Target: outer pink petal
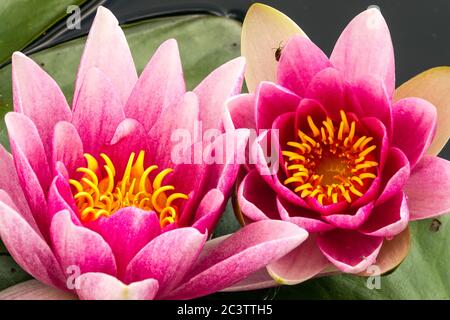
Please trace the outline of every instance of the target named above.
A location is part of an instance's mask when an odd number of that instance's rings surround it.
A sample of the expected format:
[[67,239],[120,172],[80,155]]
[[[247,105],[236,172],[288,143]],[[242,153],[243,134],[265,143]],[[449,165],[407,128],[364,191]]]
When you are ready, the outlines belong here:
[[226,204],[225,198],[223,194],[220,190],[216,189],[210,189],[200,202],[195,217],[195,221],[192,227],[196,228],[202,233],[207,233],[212,234],[215,226],[219,220],[221,216],[224,211]]
[[117,92],[120,103],[123,106],[127,100],[137,80],[137,75],[133,60],[124,34],[113,14],[106,8],[101,6],[97,9],[97,13],[91,28],[81,60],[75,85],[74,98],[74,104],[77,101],[85,78],[92,68],[97,68],[107,75]]
[[410,165],[408,160],[404,153],[399,149],[394,147],[389,149],[387,157],[386,162],[382,175],[383,184],[381,187],[382,192],[378,198],[376,204],[379,205],[386,201],[403,189],[410,175]]
[[80,88],[78,98],[74,105],[74,112],[72,122],[80,135],[84,148],[85,152],[96,155],[99,151],[99,148],[110,142],[117,127],[124,117],[121,103],[117,94],[110,81],[107,77],[100,69],[93,68],[84,73],[85,77],[83,83]]
[[49,285],[64,289],[64,275],[51,249],[42,237],[26,222],[24,218],[9,206],[0,201],[0,236],[7,249],[17,263],[26,271],[39,280]]
[[407,196],[410,215],[410,220],[416,220],[429,218],[450,212],[450,197],[449,193],[450,187],[450,161],[440,158],[426,155],[421,159],[413,170],[404,190]]
[[144,246],[161,233],[161,229],[159,219],[155,212],[144,211],[134,207],[127,207],[118,211],[108,218],[100,218],[93,227],[103,238],[111,248],[116,258],[119,277],[122,277],[128,264],[131,260]]
[[256,170],[252,170],[244,178],[239,186],[237,195],[241,212],[249,219],[253,221],[256,221],[268,219],[279,219],[276,200],[276,194],[261,177]]
[[22,190],[13,160],[11,155],[6,151],[2,145],[0,145],[0,190],[4,190],[8,196],[14,204],[14,206],[18,208],[18,211],[31,226],[36,227],[36,223],[31,212],[24,194]]
[[0,300],[73,300],[77,299],[76,295],[68,292],[62,291],[46,285],[38,281],[33,279],[18,284],[8,288],[0,292]]
[[389,97],[392,97],[395,87],[395,63],[393,46],[388,27],[384,19],[379,10],[375,9],[368,9],[353,19],[345,29],[338,40],[336,44],[330,59],[334,66],[344,72],[346,79],[352,81],[362,76],[369,75],[376,75],[384,81]]
[[225,101],[232,96],[240,93],[242,86],[244,74],[245,60],[242,56],[226,63],[215,70],[204,79],[194,90],[199,98],[200,106],[200,118],[202,122],[203,131],[210,129],[218,129],[222,127],[222,118],[225,108]]
[[419,98],[407,98],[397,101],[393,108],[393,119],[394,123],[393,142],[393,146],[400,148],[408,158],[412,169],[415,165],[425,153],[433,140],[436,130],[437,113],[435,107],[427,101]]
[[83,155],[83,145],[80,137],[75,127],[69,122],[61,121],[56,124],[54,133],[53,142],[52,163],[53,167],[59,161],[63,163],[68,170],[69,174],[73,174],[76,169],[84,165],[85,161]]
[[196,260],[206,240],[206,234],[201,234],[197,229],[191,228],[180,228],[163,233],[154,239],[141,250],[133,259],[130,263],[127,269],[127,281],[132,282],[150,278],[156,279],[159,283],[160,291],[158,297],[160,297],[176,286],[191,269],[193,264]]
[[230,98],[226,101],[226,105],[225,112],[223,120],[225,130],[231,130],[241,128],[256,128],[255,111],[255,94],[241,94]]
[[33,61],[24,55],[17,52],[13,54],[12,61],[13,94],[14,96],[14,110],[27,116],[33,121],[36,126],[42,140],[46,153],[51,155],[53,134],[55,124],[59,121],[64,120],[70,121],[71,117],[71,111],[63,94],[54,80]]
[[171,105],[177,105],[185,92],[185,85],[178,47],[176,40],[170,39],[163,43],[154,54],[142,73],[133,89],[124,109],[126,116],[137,120],[143,125],[146,131],[150,130],[158,118],[167,107]]
[[193,139],[195,135],[194,131],[196,127],[196,123],[199,119],[199,101],[196,95],[192,92],[187,92],[178,102],[167,107],[156,122],[149,132],[148,137],[148,146],[151,151],[150,155],[153,164],[158,165],[160,169],[172,167],[179,163],[174,161],[172,152],[176,146],[181,141],[174,141],[173,137],[179,133],[183,136],[187,134]]
[[[46,153],[36,127],[29,117],[19,113],[11,112],[5,116],[5,120],[10,140],[12,152],[20,178],[23,168],[18,165],[18,161],[26,161],[36,175],[45,192],[51,181],[51,177]],[[22,158],[22,156],[25,158],[20,160],[16,158]],[[27,182],[22,180],[22,183]]]
[[350,214],[349,212],[345,212],[341,214],[323,215],[322,219],[335,226],[339,228],[346,229],[350,229],[352,230],[357,229],[368,219],[372,212],[374,205],[373,201],[359,208],[354,214]]
[[253,273],[243,280],[230,286],[220,291],[224,292],[232,292],[245,291],[261,289],[275,287],[279,285],[268,273],[266,268],[261,268],[261,269]]
[[281,197],[277,197],[277,205],[280,216],[282,220],[293,223],[306,230],[311,233],[316,232],[321,232],[330,230],[335,228],[334,226],[325,222],[320,219],[321,216],[320,213],[314,212],[309,210],[292,204],[286,201],[283,201]]
[[272,128],[272,125],[275,119],[282,114],[295,111],[300,102],[300,97],[282,87],[270,82],[263,82],[257,87],[256,98],[256,125],[258,129],[267,129]]
[[275,279],[278,284],[283,284],[294,285],[305,281],[315,276],[324,270],[330,263],[326,257],[322,253],[319,249],[316,242],[316,235],[309,235],[308,239],[295,249],[280,259],[268,265],[267,270],[274,280]]
[[321,49],[316,46],[312,41],[305,37],[300,35],[298,35],[291,38],[283,49],[279,63],[277,73],[277,82],[282,86],[289,89],[299,95],[304,96],[307,87],[312,79],[318,72],[332,66],[328,58]]
[[79,268],[80,273],[93,272],[102,272],[114,275],[116,274],[116,263],[111,249],[100,235],[84,227],[75,225],[72,221],[68,211],[62,211],[57,214],[53,218],[50,231],[51,233],[52,244],[56,255],[63,269],[73,266]]
[[361,227],[359,231],[367,235],[391,238],[401,232],[407,227],[409,219],[409,212],[407,204],[407,200],[403,192],[399,192],[387,201],[380,205],[376,205],[370,217]]
[[374,263],[382,245],[383,241],[383,237],[373,237],[362,234],[357,231],[349,230],[336,229],[319,235],[317,241],[319,247],[322,252],[337,268],[346,273],[359,273],[365,270]]
[[293,224],[274,220],[264,220],[247,225],[225,240],[212,248],[204,250],[190,276],[186,282],[171,293],[165,298],[178,299],[189,299],[209,294],[226,288],[244,279],[251,274],[288,253],[304,241],[307,237],[307,232]]
[[81,300],[153,300],[159,289],[158,281],[154,279],[147,279],[126,285],[115,277],[102,273],[84,273],[77,279],[79,282],[79,287],[76,291]]

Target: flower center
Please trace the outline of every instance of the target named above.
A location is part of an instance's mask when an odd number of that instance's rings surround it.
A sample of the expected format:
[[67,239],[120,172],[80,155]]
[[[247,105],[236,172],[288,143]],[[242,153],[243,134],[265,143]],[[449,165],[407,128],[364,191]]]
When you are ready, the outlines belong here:
[[334,122],[328,117],[318,127],[311,116],[307,116],[308,128],[306,133],[298,129],[298,140],[286,143],[289,150],[281,151],[284,157],[288,177],[283,183],[288,185],[302,198],[311,197],[316,199],[322,205],[329,205],[344,201],[350,203],[363,196],[371,184],[372,180],[376,178],[378,170],[378,163],[373,152],[377,146],[371,143],[374,137],[359,136],[356,127],[356,121],[349,123],[346,113],[340,110],[341,119],[339,123]]
[[109,217],[121,208],[130,207],[136,207],[147,211],[154,210],[159,216],[161,227],[166,226],[176,221],[178,217],[178,207],[173,204],[175,200],[180,199],[188,200],[188,196],[182,193],[176,193],[173,185],[163,185],[163,179],[174,170],[167,168],[156,174],[153,180],[148,177],[158,168],[155,164],[144,169],[144,151],[141,151],[135,161],[135,153],[131,153],[121,180],[116,178],[116,167],[106,154],[99,154],[104,163],[103,170],[100,169],[98,161],[90,154],[84,154],[87,161],[87,167],[81,167],[75,170],[83,175],[79,180],[69,179],[70,184],[74,187],[74,197],[82,221],[94,221],[101,216]]

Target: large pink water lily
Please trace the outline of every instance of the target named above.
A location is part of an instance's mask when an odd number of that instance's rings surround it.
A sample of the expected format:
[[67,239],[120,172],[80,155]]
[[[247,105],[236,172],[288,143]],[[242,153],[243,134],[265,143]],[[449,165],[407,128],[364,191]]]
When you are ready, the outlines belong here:
[[[307,232],[291,223],[267,221],[247,227],[229,237],[206,241],[223,211],[239,167],[230,156],[225,164],[175,164],[171,157],[172,146],[171,135],[178,128],[193,134],[196,121],[202,121],[203,130],[222,127],[221,117],[226,99],[241,90],[245,60],[238,58],[213,71],[193,92],[186,92],[176,40],[169,40],[160,46],[139,78],[123,32],[111,12],[100,6],[90,32],[79,69],[71,109],[56,83],[33,61],[20,53],[15,53],[12,60],[13,68],[14,111],[5,117],[10,140],[12,155],[0,147],[0,235],[9,252],[24,269],[43,284],[76,294],[81,299],[142,299],[193,298],[224,289],[293,249],[307,237]],[[236,152],[244,145],[248,131],[225,132],[212,142],[203,144],[204,149],[212,152],[230,139],[236,139]],[[21,287],[0,294],[3,298],[17,297],[37,298]],[[55,289],[36,290],[36,284],[31,284],[33,291],[45,296],[54,296]],[[277,228],[277,235],[270,231]]]
[[[279,30],[290,21],[272,13],[274,9],[261,5],[251,7],[245,22],[242,47],[250,63],[248,76],[250,93],[229,99],[226,126],[233,128],[254,128],[260,130],[258,138],[249,148],[254,164],[250,164],[240,178],[237,191],[238,211],[242,223],[277,219],[291,222],[307,230],[310,234],[308,240],[285,257],[268,266],[267,272],[279,283],[295,284],[321,273],[337,270],[348,273],[361,273],[374,263],[379,264],[382,272],[392,268],[402,260],[408,247],[407,225],[409,221],[438,216],[450,211],[450,161],[426,154],[436,134],[437,112],[433,104],[421,98],[403,96],[407,89],[396,95],[403,99],[394,99],[395,83],[394,51],[388,27],[379,10],[370,8],[353,19],[340,36],[329,58],[312,41],[299,32],[295,35],[289,34],[294,28],[288,28],[284,35],[274,32],[273,37],[263,31]],[[266,278],[253,275],[254,280],[241,283],[238,289],[254,288],[274,285]],[[265,147],[268,139],[276,152],[275,158],[279,168],[267,163]],[[448,127],[439,130],[439,146],[434,145],[434,150],[442,148],[448,138]],[[279,63],[272,48],[284,40]],[[276,73],[257,71],[269,64],[276,65]],[[269,44],[254,42],[271,37]],[[381,247],[387,249],[380,254]]]

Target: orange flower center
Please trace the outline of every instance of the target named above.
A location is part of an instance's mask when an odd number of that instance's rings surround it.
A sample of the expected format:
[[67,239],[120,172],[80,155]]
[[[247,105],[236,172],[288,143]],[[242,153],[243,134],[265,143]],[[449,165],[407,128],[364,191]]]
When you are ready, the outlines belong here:
[[178,208],[173,204],[175,200],[180,199],[188,200],[188,196],[182,193],[176,193],[173,185],[163,185],[164,178],[174,170],[169,168],[162,170],[151,179],[150,176],[158,169],[155,164],[144,169],[144,151],[141,151],[135,161],[135,153],[131,153],[122,177],[117,179],[115,166],[109,157],[105,154],[100,155],[104,163],[101,171],[98,161],[90,154],[84,154],[87,161],[87,167],[81,167],[75,170],[83,175],[79,180],[71,179],[70,183],[73,187],[74,198],[82,221],[94,221],[101,216],[109,217],[122,208],[129,207],[136,207],[148,211],[155,211],[159,216],[161,227],[166,226],[176,221],[178,217]]
[[349,123],[346,113],[340,110],[341,121],[337,123],[328,118],[317,126],[311,116],[307,116],[308,128],[306,133],[300,130],[298,132],[298,140],[287,142],[287,150],[282,151],[288,176],[284,183],[290,187],[302,198],[310,197],[316,198],[321,205],[329,205],[344,201],[350,203],[363,196],[377,175],[379,165],[374,155],[376,145],[372,144],[374,137],[358,136],[355,120]]

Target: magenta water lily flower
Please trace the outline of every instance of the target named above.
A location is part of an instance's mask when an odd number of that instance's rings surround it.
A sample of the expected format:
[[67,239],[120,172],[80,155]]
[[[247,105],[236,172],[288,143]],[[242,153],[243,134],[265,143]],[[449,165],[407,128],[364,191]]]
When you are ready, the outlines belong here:
[[[242,223],[277,219],[291,222],[307,230],[310,234],[309,239],[288,255],[268,266],[268,272],[278,283],[291,284],[298,283],[322,272],[329,272],[334,268],[346,273],[362,273],[372,264],[384,262],[378,260],[380,249],[407,228],[409,221],[437,216],[450,211],[450,161],[426,154],[436,133],[437,112],[434,105],[424,99],[412,97],[394,100],[395,82],[394,52],[388,27],[379,10],[369,9],[359,15],[344,29],[329,59],[311,40],[294,29],[295,35],[282,45],[281,56],[277,65],[275,82],[267,81],[255,83],[257,77],[271,76],[270,71],[259,71],[256,67],[264,68],[266,64],[255,62],[258,58],[276,60],[273,50],[257,56],[257,45],[249,39],[251,32],[262,32],[256,26],[263,21],[244,22],[243,41],[244,56],[255,63],[249,67],[248,82],[251,93],[232,98],[228,102],[227,126],[235,128],[254,128],[260,130],[258,139],[249,147],[254,164],[249,164],[239,181],[237,197]],[[249,11],[261,18],[272,14],[266,6],[256,5]],[[268,141],[278,153],[269,157],[277,163],[268,163],[265,148]],[[281,21],[264,21],[268,25],[273,24],[274,36],[285,26]],[[260,281],[260,287],[271,285],[269,280]]]
[[[225,163],[204,164],[174,163],[171,157],[173,131],[182,129],[192,134],[197,121],[201,121],[203,129],[221,129],[224,101],[241,89],[245,61],[239,57],[214,71],[192,92],[186,92],[176,40],[169,40],[160,46],[139,78],[124,35],[112,13],[100,6],[90,32],[79,69],[71,109],[56,83],[35,63],[21,53],[15,53],[12,60],[13,70],[14,111],[5,117],[10,140],[12,155],[0,147],[0,236],[8,250],[19,264],[36,279],[49,286],[74,293],[83,299],[185,299],[201,296],[226,288],[298,246],[307,236],[307,232],[291,223],[268,221],[247,227],[231,236],[207,241],[224,208],[240,166],[231,160]],[[244,130],[222,133],[212,142],[202,144],[205,150],[220,149],[227,139],[235,139],[237,151],[244,145],[248,132]],[[16,295],[13,287],[1,295],[5,298]]]

